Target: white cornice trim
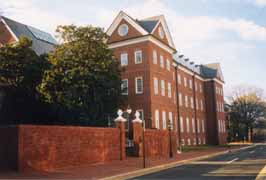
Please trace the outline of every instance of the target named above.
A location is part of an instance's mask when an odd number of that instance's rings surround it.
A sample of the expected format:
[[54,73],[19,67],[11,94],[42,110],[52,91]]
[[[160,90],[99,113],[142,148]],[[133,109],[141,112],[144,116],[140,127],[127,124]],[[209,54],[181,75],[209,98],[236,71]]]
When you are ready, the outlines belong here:
[[187,69],[181,66],[178,66],[178,70],[179,69],[187,73],[188,74],[193,76],[194,74],[194,73]]
[[150,34],[147,31],[138,24],[131,18],[125,13],[122,10],[115,19],[111,25],[106,32],[108,36],[111,36],[112,34],[116,29],[119,24],[123,19],[125,20],[131,25],[138,31],[143,35],[145,35]]
[[208,79],[203,80],[206,81],[214,81],[220,84],[221,85],[223,85],[225,83],[220,80],[216,78],[210,78]]
[[200,80],[202,81],[206,80],[203,78],[197,74],[196,73],[195,77]]
[[126,40],[118,42],[111,43],[107,46],[111,49],[117,48],[120,47],[129,45],[143,42],[148,41],[149,41],[155,44],[161,48],[172,54],[176,51],[175,50],[169,47],[163,43],[152,36],[150,35],[146,36],[145,36],[133,39]]
[[16,41],[19,41],[19,39],[13,32],[7,24],[3,18],[1,18],[1,20],[5,26],[11,34]]

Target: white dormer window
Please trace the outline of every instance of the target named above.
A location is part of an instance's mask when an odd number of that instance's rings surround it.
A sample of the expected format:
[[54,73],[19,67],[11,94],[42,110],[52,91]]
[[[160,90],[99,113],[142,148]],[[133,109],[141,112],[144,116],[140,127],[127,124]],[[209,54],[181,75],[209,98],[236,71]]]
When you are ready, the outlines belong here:
[[128,64],[128,54],[126,53],[122,53],[120,56],[121,67],[122,66],[127,66]]
[[139,64],[142,63],[142,51],[141,50],[137,50],[136,52],[135,50],[135,64]]
[[166,66],[168,71],[170,71],[170,62],[167,58],[166,62]]
[[159,30],[159,35],[161,39],[163,39],[165,35],[162,27],[160,25]]
[[124,35],[125,37],[128,33],[128,25],[124,24],[123,24],[119,26],[118,30],[118,34],[123,37]]
[[164,68],[164,60],[162,54],[160,57],[160,67]]

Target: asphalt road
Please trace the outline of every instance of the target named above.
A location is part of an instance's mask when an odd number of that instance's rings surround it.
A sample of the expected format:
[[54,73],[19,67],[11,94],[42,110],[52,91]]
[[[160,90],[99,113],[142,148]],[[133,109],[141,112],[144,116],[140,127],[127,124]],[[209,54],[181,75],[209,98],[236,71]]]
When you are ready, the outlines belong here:
[[[138,177],[133,178],[132,180],[160,180],[177,179],[188,180],[192,179],[203,180],[219,180],[223,179],[227,180],[231,179],[238,180],[254,180],[265,166],[266,164],[266,144],[257,144],[257,145],[248,149],[243,150],[235,152],[231,152],[215,157],[193,162],[158,172]],[[266,177],[262,177],[261,179],[266,179]]]

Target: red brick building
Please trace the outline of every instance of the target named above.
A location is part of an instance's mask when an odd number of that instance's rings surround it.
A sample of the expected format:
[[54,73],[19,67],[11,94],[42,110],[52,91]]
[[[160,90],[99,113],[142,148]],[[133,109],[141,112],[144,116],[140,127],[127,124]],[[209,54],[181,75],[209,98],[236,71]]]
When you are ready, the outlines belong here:
[[109,36],[108,42],[109,48],[113,49],[115,55],[125,70],[122,74],[122,86],[123,94],[127,99],[127,103],[134,111],[138,110],[145,121],[146,128],[168,129],[168,122],[172,122],[173,128],[178,138],[178,145],[182,142],[186,145],[206,144],[222,144],[226,143],[226,137],[223,101],[223,85],[224,81],[221,69],[218,63],[203,65],[196,65],[188,59],[185,59],[183,55],[178,55],[166,22],[164,16],[159,16],[138,20],[134,19],[123,12],[120,12],[106,32]]

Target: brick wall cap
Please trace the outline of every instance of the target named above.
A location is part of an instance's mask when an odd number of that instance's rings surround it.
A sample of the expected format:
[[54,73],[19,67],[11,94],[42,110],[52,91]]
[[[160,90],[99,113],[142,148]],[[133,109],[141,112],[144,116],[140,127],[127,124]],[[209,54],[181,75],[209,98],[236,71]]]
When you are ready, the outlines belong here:
[[127,120],[126,119],[122,117],[119,117],[114,120],[116,122],[126,122]]
[[142,120],[140,119],[136,119],[138,118],[135,119],[131,122],[136,123],[142,123]]

